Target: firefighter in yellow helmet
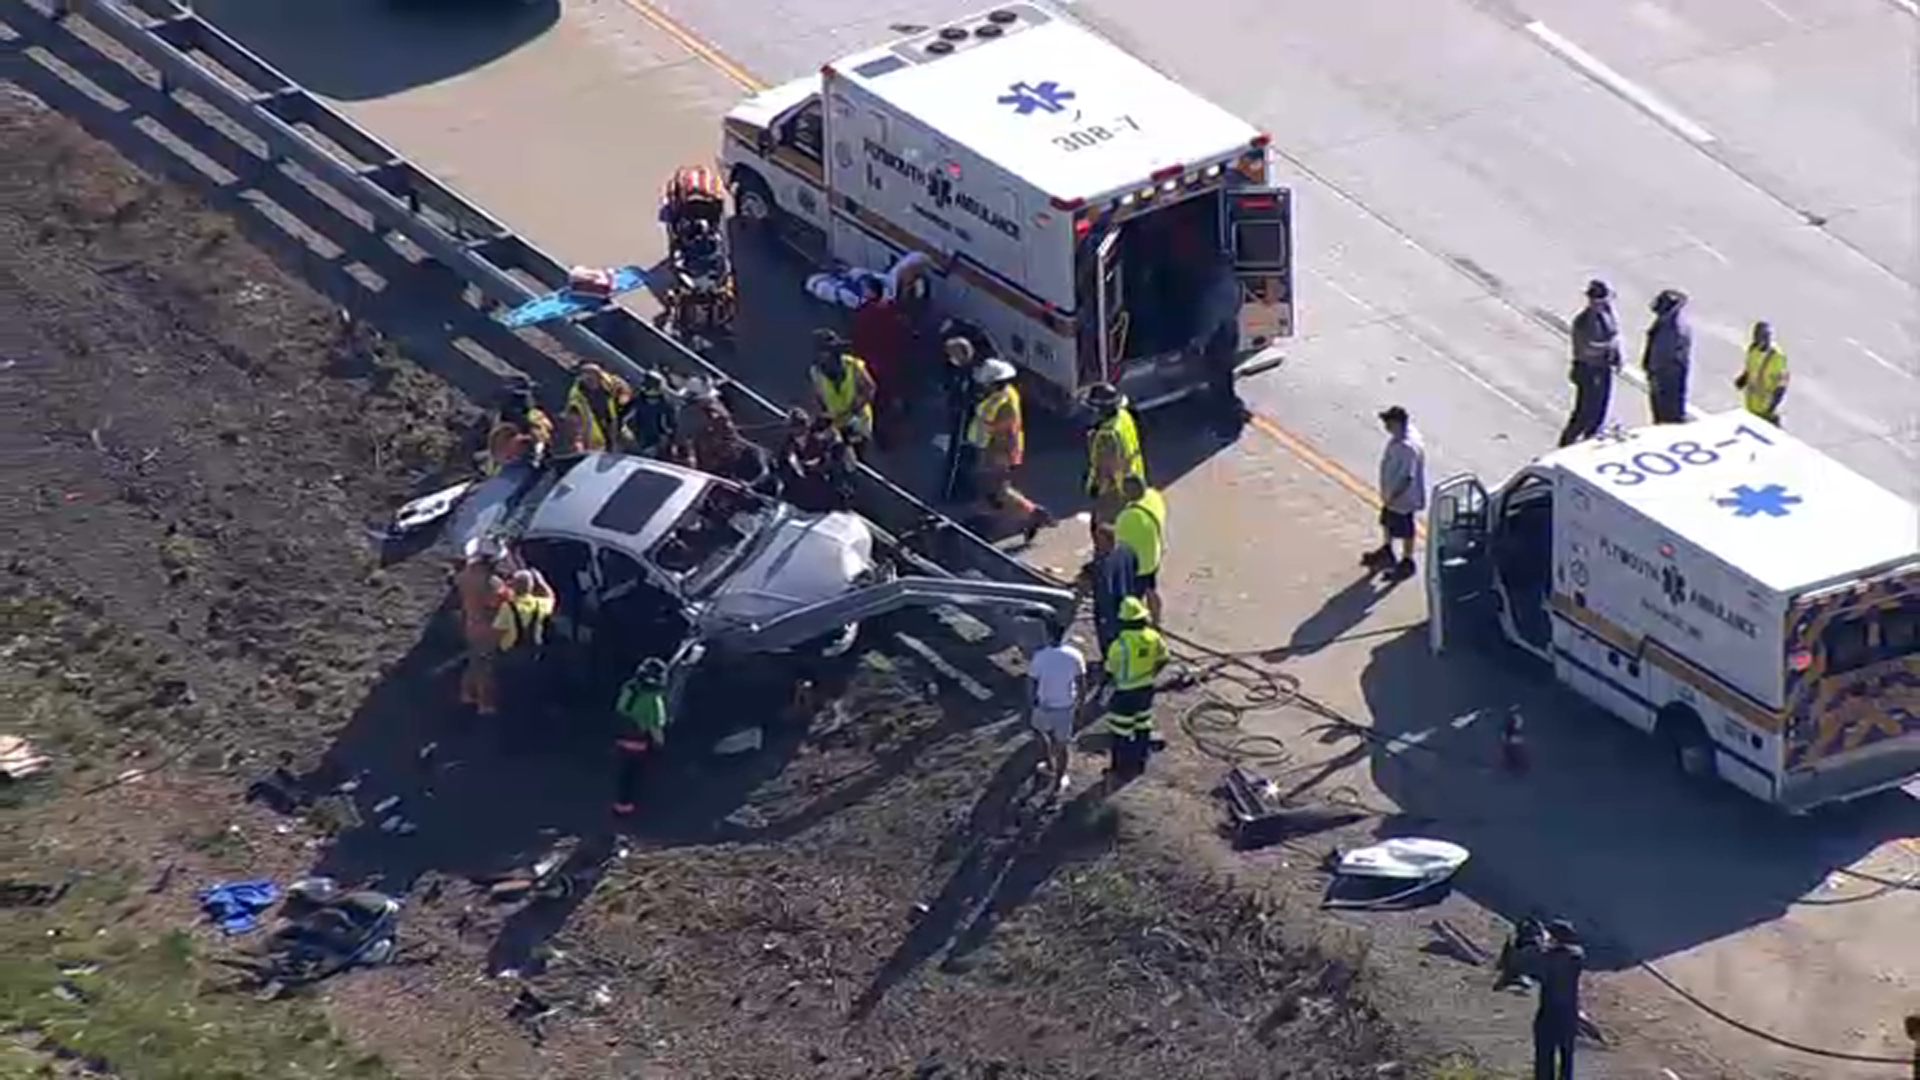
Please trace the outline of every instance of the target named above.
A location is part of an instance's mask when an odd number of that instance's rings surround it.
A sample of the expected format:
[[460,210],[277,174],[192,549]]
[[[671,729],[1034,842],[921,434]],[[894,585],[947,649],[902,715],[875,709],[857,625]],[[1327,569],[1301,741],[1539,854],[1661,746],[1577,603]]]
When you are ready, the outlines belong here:
[[1085,391],[1085,402],[1092,416],[1087,438],[1088,454],[1086,493],[1091,501],[1091,532],[1095,559],[1103,557],[1113,546],[1112,526],[1126,501],[1122,486],[1128,477],[1146,478],[1145,462],[1134,417],[1124,396],[1110,383],[1095,383]]
[[1153,709],[1157,678],[1169,659],[1164,639],[1152,623],[1146,604],[1137,597],[1127,597],[1119,604],[1119,632],[1105,653],[1103,668],[1112,689],[1107,704],[1107,725],[1110,733],[1109,774],[1113,782],[1124,783],[1143,773],[1154,742]]
[[608,372],[598,364],[584,363],[579,366],[576,377],[568,393],[565,411],[569,447],[573,452],[598,451],[618,451],[621,447],[621,416],[632,395],[631,387],[621,378]]

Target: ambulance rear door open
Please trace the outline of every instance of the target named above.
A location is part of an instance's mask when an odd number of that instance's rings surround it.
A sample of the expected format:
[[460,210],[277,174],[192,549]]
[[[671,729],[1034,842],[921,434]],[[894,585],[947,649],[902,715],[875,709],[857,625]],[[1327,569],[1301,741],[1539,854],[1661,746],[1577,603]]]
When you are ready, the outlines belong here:
[[1109,229],[1099,241],[1096,256],[1096,318],[1099,329],[1098,356],[1100,381],[1113,382],[1125,351],[1128,326],[1123,268],[1120,257],[1122,225]]
[[1229,251],[1242,296],[1239,312],[1241,349],[1258,350],[1293,334],[1291,192],[1285,187],[1263,184],[1255,187],[1230,187],[1226,193],[1226,226]]

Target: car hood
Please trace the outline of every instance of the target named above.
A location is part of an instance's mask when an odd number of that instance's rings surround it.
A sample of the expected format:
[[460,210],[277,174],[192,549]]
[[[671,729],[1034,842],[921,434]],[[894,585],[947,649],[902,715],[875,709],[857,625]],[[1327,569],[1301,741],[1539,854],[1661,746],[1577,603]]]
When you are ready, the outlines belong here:
[[845,593],[873,567],[874,536],[868,523],[857,514],[838,512],[821,515],[795,514],[780,522],[754,555],[735,569],[705,600],[698,620],[705,629],[745,622],[760,622]]

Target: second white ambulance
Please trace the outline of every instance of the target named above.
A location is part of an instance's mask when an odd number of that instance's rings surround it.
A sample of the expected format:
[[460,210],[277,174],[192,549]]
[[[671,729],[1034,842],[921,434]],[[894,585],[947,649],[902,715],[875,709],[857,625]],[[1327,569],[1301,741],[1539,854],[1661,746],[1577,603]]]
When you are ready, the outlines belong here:
[[1541,457],[1491,493],[1472,476],[1450,477],[1434,489],[1428,568],[1432,644],[1442,650],[1490,622],[1498,638],[1550,664],[1559,681],[1630,724],[1660,738],[1685,774],[1722,780],[1794,813],[1904,784],[1920,773],[1920,508],[1762,420],[1740,411],[1680,425],[1655,426],[1562,449]]

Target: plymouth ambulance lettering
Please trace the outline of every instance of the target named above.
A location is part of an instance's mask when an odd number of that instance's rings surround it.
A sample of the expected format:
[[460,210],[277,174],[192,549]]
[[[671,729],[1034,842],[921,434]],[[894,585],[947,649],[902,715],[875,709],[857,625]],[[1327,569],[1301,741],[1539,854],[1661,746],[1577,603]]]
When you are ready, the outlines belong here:
[[[865,138],[863,144],[869,159],[924,189],[939,207],[955,206],[1016,242],[1022,237],[1020,224],[982,203],[976,197],[964,192],[955,192],[952,179],[929,172],[869,138]],[[955,228],[935,213],[916,206],[915,210],[944,230]]]

